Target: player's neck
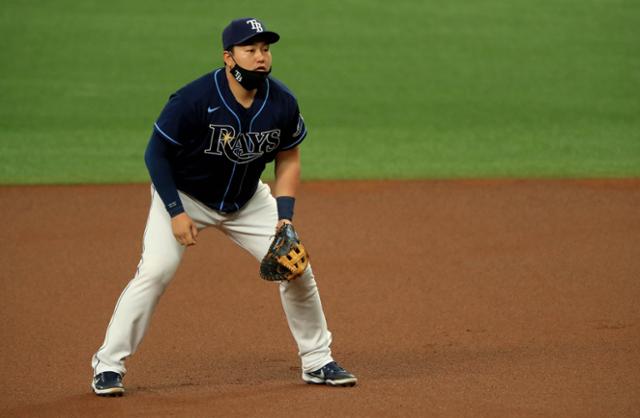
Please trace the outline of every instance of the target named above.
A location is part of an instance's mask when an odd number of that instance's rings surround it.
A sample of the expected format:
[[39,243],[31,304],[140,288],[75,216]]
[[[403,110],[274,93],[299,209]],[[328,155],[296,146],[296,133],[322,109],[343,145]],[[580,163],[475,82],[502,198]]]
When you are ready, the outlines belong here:
[[230,89],[236,101],[242,106],[247,109],[250,108],[257,93],[257,89],[251,90],[247,90],[238,83],[233,77],[228,69],[225,71],[228,82]]

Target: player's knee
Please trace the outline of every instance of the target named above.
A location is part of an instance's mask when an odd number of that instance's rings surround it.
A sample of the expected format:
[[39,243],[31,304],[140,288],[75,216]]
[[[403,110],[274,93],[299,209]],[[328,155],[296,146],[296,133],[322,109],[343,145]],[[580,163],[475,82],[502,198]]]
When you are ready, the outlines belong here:
[[299,277],[289,282],[284,281],[280,283],[280,288],[281,292],[285,293],[290,292],[299,292],[303,291],[307,293],[313,293],[317,291],[317,285],[314,276],[313,272],[310,265],[308,265],[303,274]]
[[170,257],[145,257],[140,263],[136,277],[141,280],[148,282],[152,286],[156,286],[161,288],[162,291],[167,284],[171,281],[178,267],[179,262],[179,258],[174,258]]
[[306,268],[301,277],[305,277],[310,279],[314,279],[313,271],[312,270],[311,265],[312,264],[308,263]]
[[315,286],[315,278],[310,264],[308,264],[307,267],[300,277],[295,280],[299,280],[308,286],[312,285]]

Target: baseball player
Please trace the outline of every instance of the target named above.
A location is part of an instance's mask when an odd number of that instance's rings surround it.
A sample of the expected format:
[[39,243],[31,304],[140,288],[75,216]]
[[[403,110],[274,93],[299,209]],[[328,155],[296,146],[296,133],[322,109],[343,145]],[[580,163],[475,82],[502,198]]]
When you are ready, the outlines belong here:
[[[207,227],[216,227],[260,261],[266,253],[276,229],[292,220],[300,172],[300,144],[306,137],[307,131],[295,97],[283,84],[270,76],[272,61],[270,46],[279,40],[279,34],[267,30],[263,22],[254,18],[232,20],[222,33],[224,66],[186,85],[171,95],[155,124],[145,154],[145,161],[152,181],[150,210],[144,234],[142,255],[135,274],[118,299],[102,345],[92,358],[93,375],[92,388],[99,396],[121,396],[124,392],[125,359],[135,352],[145,333],[156,305],[177,269],[186,248],[197,244],[199,231]],[[333,361],[330,348],[331,334],[327,326],[311,265],[296,280],[279,282],[279,292],[290,329],[297,344],[302,365],[302,379],[308,383],[338,386],[354,386],[358,379]],[[273,192],[259,179],[266,164],[275,159],[275,179]]]

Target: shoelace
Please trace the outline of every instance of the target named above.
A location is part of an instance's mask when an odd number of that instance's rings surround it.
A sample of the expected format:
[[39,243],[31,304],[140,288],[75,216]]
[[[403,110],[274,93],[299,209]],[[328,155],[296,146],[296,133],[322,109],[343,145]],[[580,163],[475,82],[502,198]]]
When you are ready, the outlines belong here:
[[334,363],[327,364],[324,368],[329,371],[332,372],[344,372],[346,371],[337,364],[338,363],[332,362]]

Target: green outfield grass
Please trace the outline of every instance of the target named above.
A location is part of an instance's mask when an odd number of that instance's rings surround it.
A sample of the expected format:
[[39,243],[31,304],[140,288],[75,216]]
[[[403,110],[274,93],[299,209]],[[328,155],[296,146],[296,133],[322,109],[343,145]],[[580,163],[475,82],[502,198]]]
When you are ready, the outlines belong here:
[[634,0],[497,0],[403,1],[327,0],[320,2],[277,0],[268,2],[154,1],[4,1],[1,16],[0,184],[147,181],[142,155],[153,123],[171,91],[220,65],[220,31],[232,17],[257,15],[283,36],[274,49],[274,76],[286,82],[297,95],[310,133],[303,145],[304,178],[603,177],[640,177],[640,3]]

